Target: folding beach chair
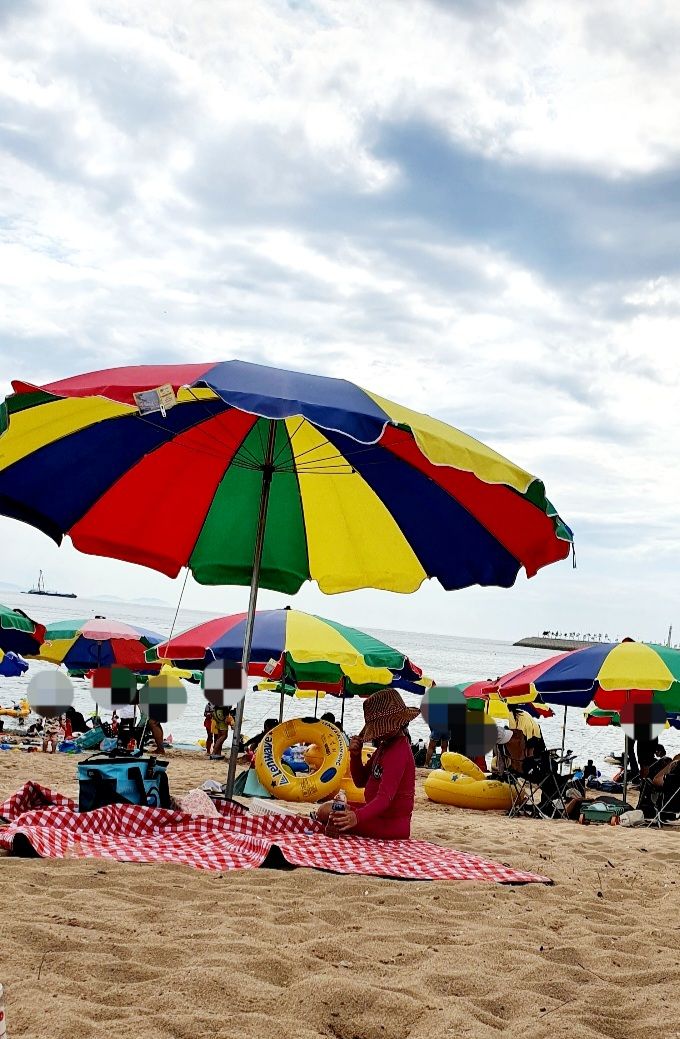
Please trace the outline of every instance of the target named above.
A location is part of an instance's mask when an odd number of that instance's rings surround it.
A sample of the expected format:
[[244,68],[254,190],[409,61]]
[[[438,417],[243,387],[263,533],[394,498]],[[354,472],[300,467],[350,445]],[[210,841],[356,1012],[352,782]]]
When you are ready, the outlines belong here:
[[571,775],[561,775],[558,770],[558,764],[550,752],[544,749],[537,751],[529,745],[523,733],[515,729],[511,738],[507,744],[498,747],[498,756],[501,767],[501,776],[510,786],[512,804],[508,814],[512,817],[522,815],[538,818],[566,818],[567,790],[574,783]]
[[663,787],[656,786],[649,777],[642,780],[638,805],[645,812],[646,826],[656,826],[660,828],[665,824],[680,821],[680,764],[665,775]]

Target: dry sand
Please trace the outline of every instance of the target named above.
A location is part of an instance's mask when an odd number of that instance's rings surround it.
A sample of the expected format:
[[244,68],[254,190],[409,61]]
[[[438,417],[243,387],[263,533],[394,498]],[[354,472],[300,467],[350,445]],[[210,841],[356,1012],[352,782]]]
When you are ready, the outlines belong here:
[[[0,980],[6,987],[9,1037],[83,1039],[207,1038],[416,1039],[499,1036],[641,1039],[680,1036],[680,916],[678,909],[680,833],[522,820],[431,805],[423,799],[421,774],[413,835],[551,875],[556,884],[517,887],[467,883],[412,883],[339,876],[301,870],[286,873],[267,870],[214,875],[179,867],[86,861],[0,859]],[[0,754],[0,800],[30,779],[75,795],[72,757]],[[224,766],[195,755],[174,753],[170,770],[172,793],[181,794],[210,775],[223,779]]]

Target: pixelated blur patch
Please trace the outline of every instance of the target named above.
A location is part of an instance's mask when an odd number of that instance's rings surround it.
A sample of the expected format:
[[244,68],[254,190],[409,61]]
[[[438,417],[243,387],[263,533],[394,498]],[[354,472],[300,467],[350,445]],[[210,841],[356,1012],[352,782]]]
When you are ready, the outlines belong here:
[[96,704],[108,710],[113,710],[118,707],[127,706],[135,702],[137,690],[137,681],[135,675],[128,669],[124,667],[111,667],[109,668],[98,668],[92,676],[91,695]]
[[162,674],[152,676],[146,684],[139,691],[139,707],[153,721],[163,724],[180,718],[187,705],[187,693],[180,679],[171,675]]
[[215,707],[234,706],[245,696],[247,685],[247,676],[239,662],[220,660],[209,663],[204,670],[202,682],[204,695],[207,701]]
[[454,687],[434,686],[427,691],[421,700],[421,713],[433,736],[440,739],[444,738],[448,740],[449,749],[471,758],[484,756],[494,749],[497,739],[497,730],[494,720],[482,710],[473,710],[469,708],[467,700],[461,690]]
[[29,682],[27,691],[29,703],[32,711],[45,718],[52,718],[60,716],[73,702],[74,686],[70,678],[60,670],[50,669],[35,674]]
[[620,713],[621,727],[629,738],[646,742],[658,738],[662,733],[665,727],[667,719],[666,710],[662,704],[650,702],[652,703],[627,703],[621,706]]

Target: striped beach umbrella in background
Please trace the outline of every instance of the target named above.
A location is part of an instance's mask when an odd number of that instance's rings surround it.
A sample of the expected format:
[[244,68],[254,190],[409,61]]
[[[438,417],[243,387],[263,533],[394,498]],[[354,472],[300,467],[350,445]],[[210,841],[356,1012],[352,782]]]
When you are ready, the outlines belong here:
[[21,610],[0,605],[0,651],[17,653],[24,656],[36,654],[39,650],[45,636],[45,626],[33,620]]
[[[422,670],[404,654],[371,635],[329,619],[289,608],[256,611],[248,674],[274,682],[283,682],[291,688],[317,690],[339,695],[365,695],[389,685],[406,686],[412,691],[425,692],[427,685],[417,685],[422,679]],[[203,668],[215,660],[243,661],[247,614],[239,613],[205,622],[153,647],[146,655],[149,662],[169,660],[181,667]]]
[[587,725],[595,727],[602,727],[610,725],[620,727],[620,715],[615,711],[605,710],[596,706],[595,704],[591,704],[584,712],[584,717]]
[[[592,704],[606,712],[627,712],[625,721],[633,716],[632,705],[661,705],[667,714],[680,712],[680,652],[669,647],[638,642],[628,639],[618,643],[603,643],[561,654],[500,679],[496,686],[501,696],[523,689],[533,689],[547,703],[565,705],[563,744],[566,725],[567,706],[587,707]],[[606,715],[591,713],[589,724],[605,724]],[[624,798],[627,785],[627,743],[624,752]]]
[[160,664],[147,662],[145,655],[150,648],[163,640],[160,634],[134,625],[102,617],[87,619],[57,621],[47,626],[45,633],[45,640],[38,654],[33,654],[37,659],[64,666],[71,673],[82,674],[98,668],[124,667],[138,674],[154,674],[160,671]]

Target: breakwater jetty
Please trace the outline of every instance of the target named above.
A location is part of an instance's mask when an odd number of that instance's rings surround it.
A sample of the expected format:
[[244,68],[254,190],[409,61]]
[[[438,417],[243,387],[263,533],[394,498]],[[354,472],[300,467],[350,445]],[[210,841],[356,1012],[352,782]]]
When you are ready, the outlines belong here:
[[599,644],[598,642],[585,640],[562,638],[556,638],[536,636],[522,638],[513,645],[529,648],[552,650],[565,652],[583,648]]

